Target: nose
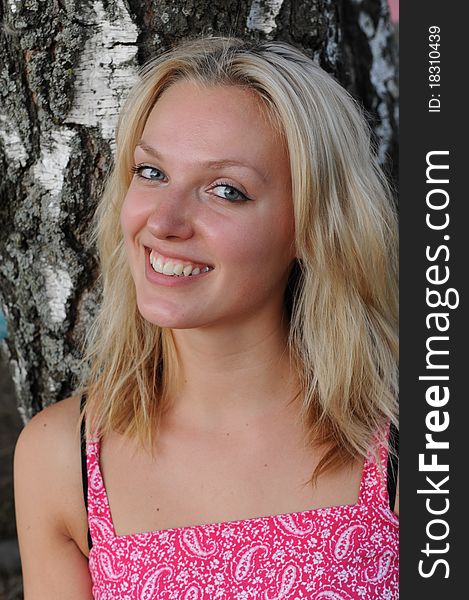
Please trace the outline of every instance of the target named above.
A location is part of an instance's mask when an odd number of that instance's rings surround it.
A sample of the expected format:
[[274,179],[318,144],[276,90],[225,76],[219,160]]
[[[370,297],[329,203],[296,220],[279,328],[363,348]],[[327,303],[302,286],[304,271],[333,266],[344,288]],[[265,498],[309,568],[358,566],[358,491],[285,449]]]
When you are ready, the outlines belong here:
[[147,222],[148,229],[153,236],[161,240],[174,239],[189,239],[193,234],[193,219],[191,214],[190,198],[183,199],[174,194],[168,194],[164,197],[160,197],[153,211],[149,216]]

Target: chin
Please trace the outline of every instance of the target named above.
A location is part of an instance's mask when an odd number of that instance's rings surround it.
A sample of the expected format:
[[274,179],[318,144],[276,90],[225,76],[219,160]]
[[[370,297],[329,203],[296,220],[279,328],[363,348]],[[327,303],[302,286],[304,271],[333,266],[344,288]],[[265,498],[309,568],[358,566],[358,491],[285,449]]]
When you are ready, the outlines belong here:
[[199,326],[193,316],[189,316],[179,307],[172,306],[160,301],[158,304],[141,301],[137,298],[137,303],[138,309],[142,317],[148,322],[158,327],[174,329],[189,329]]

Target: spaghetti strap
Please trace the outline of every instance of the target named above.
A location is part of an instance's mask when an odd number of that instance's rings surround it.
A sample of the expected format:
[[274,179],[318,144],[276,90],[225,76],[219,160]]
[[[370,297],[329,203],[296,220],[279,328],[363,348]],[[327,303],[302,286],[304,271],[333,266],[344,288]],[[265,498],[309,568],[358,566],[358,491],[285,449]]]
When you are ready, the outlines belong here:
[[391,510],[393,510],[395,505],[397,484],[397,478],[399,462],[399,431],[395,425],[391,423],[389,430],[388,456],[387,461],[387,488],[389,499],[389,505]]
[[395,466],[397,456],[393,445],[396,441],[395,433],[397,429],[388,427],[389,431],[386,437],[387,442],[379,442],[378,445],[371,449],[365,461],[364,465],[359,497],[359,503],[371,506],[385,512],[394,515],[393,511],[396,489],[395,481],[396,477],[396,470]]
[[87,464],[89,484],[88,496],[89,504],[88,522],[91,537],[95,546],[107,541],[114,539],[116,536],[110,507],[100,467],[100,457],[101,443],[99,439],[90,439],[87,445]]
[[[86,435],[85,420],[83,417],[80,428],[81,438],[81,463],[82,481],[84,501],[87,514],[88,514],[88,484],[87,461],[87,448]],[[80,413],[83,412],[86,402],[86,393],[83,393],[80,402]],[[88,526],[87,535],[89,550],[92,546],[92,540],[89,528]]]

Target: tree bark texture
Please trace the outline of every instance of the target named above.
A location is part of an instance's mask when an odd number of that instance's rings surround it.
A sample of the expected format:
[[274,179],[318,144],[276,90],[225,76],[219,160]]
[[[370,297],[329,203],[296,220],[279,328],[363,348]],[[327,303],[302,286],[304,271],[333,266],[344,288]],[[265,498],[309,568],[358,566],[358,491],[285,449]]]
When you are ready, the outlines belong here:
[[396,50],[386,0],[28,0],[4,0],[0,8],[0,218],[0,305],[7,319],[9,334],[1,349],[7,354],[16,388],[20,413],[25,423],[37,410],[72,393],[79,373],[82,341],[99,302],[98,268],[95,253],[86,245],[92,216],[113,158],[113,136],[118,111],[142,64],[153,55],[173,46],[181,37],[228,34],[286,41],[300,48],[330,72],[364,105],[375,133],[380,160],[393,178],[396,174],[397,154],[396,136],[397,106]]

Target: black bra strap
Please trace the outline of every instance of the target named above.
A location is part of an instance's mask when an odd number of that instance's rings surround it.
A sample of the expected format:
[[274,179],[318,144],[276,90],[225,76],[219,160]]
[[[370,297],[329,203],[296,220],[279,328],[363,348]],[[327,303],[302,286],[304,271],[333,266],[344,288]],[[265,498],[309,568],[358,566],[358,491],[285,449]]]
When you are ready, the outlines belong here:
[[391,422],[389,434],[389,446],[387,466],[387,487],[391,511],[394,510],[396,496],[397,478],[399,462],[399,431]]
[[[87,514],[88,512],[88,481],[87,468],[86,445],[85,420],[83,419],[81,423],[81,462],[82,478],[84,501]],[[84,408],[86,400],[86,395],[87,394],[83,393],[80,403],[80,411],[82,412]],[[88,544],[90,550],[92,546],[92,541],[89,528],[88,526],[87,536],[88,538]]]

